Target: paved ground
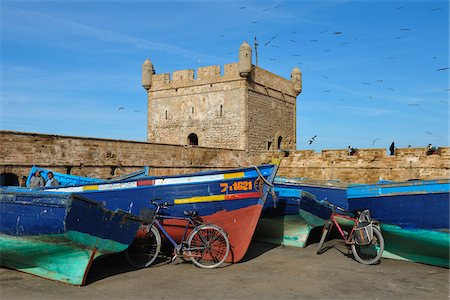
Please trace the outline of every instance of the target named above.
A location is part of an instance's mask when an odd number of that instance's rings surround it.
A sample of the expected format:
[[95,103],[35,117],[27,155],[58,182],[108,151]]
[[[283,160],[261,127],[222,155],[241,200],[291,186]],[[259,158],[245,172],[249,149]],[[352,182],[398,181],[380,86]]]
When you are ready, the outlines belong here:
[[[127,266],[123,256],[115,255],[97,261],[93,264],[86,286],[79,287],[58,283],[8,269],[0,269],[0,299],[126,299],[295,299],[449,299],[449,269],[392,260],[383,259],[380,264],[373,266],[362,265],[345,255],[345,247],[339,244],[321,255],[315,253],[317,244],[313,244],[304,249],[277,246],[261,243],[253,242],[243,262],[213,270],[202,270],[189,263],[160,263],[147,269],[135,270]],[[327,244],[340,242],[331,241]]]

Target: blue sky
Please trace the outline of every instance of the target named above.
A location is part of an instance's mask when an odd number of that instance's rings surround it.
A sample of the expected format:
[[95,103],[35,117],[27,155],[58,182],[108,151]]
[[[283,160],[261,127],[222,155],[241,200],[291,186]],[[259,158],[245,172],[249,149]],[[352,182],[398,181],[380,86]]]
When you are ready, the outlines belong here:
[[[0,129],[68,135],[145,141],[147,128],[147,100],[145,90],[140,86],[141,66],[145,58],[151,58],[157,73],[170,73],[174,71],[236,62],[239,45],[246,39],[253,46],[253,37],[257,36],[259,66],[288,79],[293,66],[298,66],[303,72],[303,91],[297,99],[297,148],[310,150],[341,149],[351,145],[358,148],[387,148],[393,140],[397,147],[424,147],[429,143],[439,146],[449,146],[449,1],[140,1],[2,1],[1,5],[1,68]],[[311,146],[307,140],[316,135]]]

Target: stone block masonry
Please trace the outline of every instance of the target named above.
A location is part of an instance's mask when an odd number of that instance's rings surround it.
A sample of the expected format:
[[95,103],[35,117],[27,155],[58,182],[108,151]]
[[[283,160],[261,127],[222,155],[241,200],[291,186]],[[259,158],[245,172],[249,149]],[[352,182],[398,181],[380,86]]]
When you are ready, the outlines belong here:
[[[145,166],[150,166],[151,175],[170,175],[190,173],[204,170],[233,168],[267,163],[273,158],[282,156],[283,152],[275,151],[246,151],[230,149],[218,149],[203,147],[180,146],[120,140],[100,139],[7,131],[0,131],[0,175],[8,173],[18,177],[28,175],[31,166],[35,165],[74,175],[97,177],[105,179],[133,172]],[[311,151],[291,151],[288,157],[283,159],[278,172],[279,176],[316,179],[331,179],[354,183],[376,183],[380,177],[386,180],[401,181],[411,179],[429,179],[450,178],[450,147],[441,147],[439,155],[426,155],[426,148],[397,148],[395,156],[386,155],[386,149],[359,149],[357,155],[349,156],[347,150],[324,150],[320,153]]]
[[148,142],[181,145],[191,144],[189,136],[194,134],[197,138],[199,146],[218,148],[229,148],[252,151],[257,150],[270,150],[282,148],[295,149],[295,105],[298,92],[293,89],[293,83],[289,80],[252,65],[248,79],[240,76],[237,63],[224,65],[224,72],[222,76],[220,66],[211,66],[199,68],[196,73],[192,70],[181,70],[168,74],[154,74],[152,84],[148,90]]

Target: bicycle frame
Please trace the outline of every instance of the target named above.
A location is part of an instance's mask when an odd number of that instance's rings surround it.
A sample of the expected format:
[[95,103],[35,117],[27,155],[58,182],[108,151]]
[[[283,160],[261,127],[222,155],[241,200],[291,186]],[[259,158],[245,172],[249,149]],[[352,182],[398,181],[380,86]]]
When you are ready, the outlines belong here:
[[[331,221],[331,223],[329,229],[330,233],[333,226],[334,225],[336,226],[340,234],[344,240],[346,244],[351,244],[355,243],[352,240],[353,235],[355,228],[358,223],[357,219],[352,217],[339,214],[332,212],[329,221]],[[354,223],[351,231],[348,235],[347,238],[338,221],[337,218],[344,219],[350,221]]]
[[[158,215],[154,220],[153,224],[155,224],[158,228],[174,247],[176,250],[180,250],[182,247],[185,240],[186,240],[189,227],[195,228],[195,224],[191,218],[185,217],[166,216]],[[186,223],[183,235],[180,244],[177,243],[164,228],[159,219],[164,220],[164,219],[171,220],[182,220],[186,221]]]

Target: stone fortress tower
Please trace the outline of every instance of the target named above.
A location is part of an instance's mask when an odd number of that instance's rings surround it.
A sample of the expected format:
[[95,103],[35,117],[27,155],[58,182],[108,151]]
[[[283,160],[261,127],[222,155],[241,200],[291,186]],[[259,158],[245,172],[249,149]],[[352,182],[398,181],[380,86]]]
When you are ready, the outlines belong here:
[[252,49],[245,41],[239,48],[239,63],[225,64],[222,76],[220,66],[211,66],[199,68],[195,77],[194,70],[182,70],[173,72],[172,77],[168,74],[154,74],[153,64],[147,59],[142,66],[142,84],[148,93],[148,142],[181,145],[197,145],[205,147],[233,149],[250,151],[259,150],[296,149],[296,98],[302,90],[302,74],[296,66],[292,71],[290,81],[252,64]]

